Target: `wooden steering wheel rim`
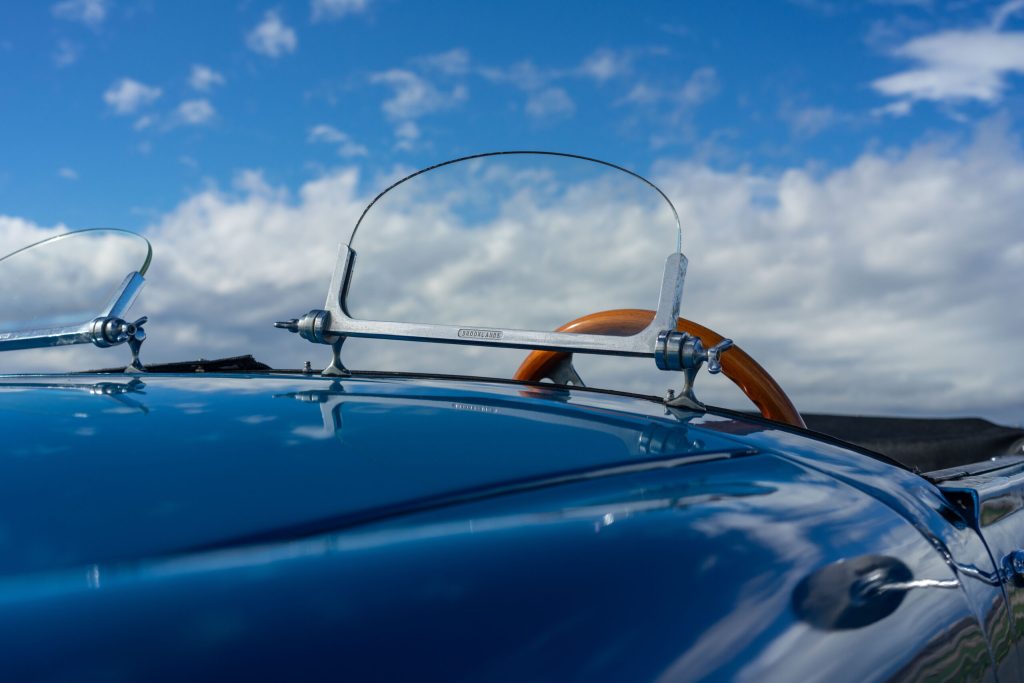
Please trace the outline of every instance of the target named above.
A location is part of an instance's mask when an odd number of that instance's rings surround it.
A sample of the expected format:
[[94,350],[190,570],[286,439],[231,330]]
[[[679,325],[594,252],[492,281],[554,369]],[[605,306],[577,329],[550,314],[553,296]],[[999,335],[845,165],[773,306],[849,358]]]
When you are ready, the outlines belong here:
[[[755,404],[764,418],[801,428],[806,428],[804,421],[784,391],[765,369],[736,345],[721,354],[722,371]],[[617,309],[590,314],[572,321],[557,329],[563,332],[622,335],[635,334],[646,328],[654,318],[655,311],[639,309]],[[550,375],[556,366],[570,355],[562,352],[535,350],[528,355],[514,375],[515,380],[538,381]],[[707,348],[723,341],[722,336],[706,327],[683,318],[678,318],[677,330],[699,337]]]

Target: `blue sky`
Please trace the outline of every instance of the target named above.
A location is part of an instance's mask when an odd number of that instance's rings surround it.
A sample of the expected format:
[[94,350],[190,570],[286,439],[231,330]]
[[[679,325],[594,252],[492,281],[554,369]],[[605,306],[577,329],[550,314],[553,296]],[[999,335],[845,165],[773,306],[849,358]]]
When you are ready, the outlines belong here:
[[[995,92],[930,98],[922,87],[897,96],[882,91],[879,81],[923,65],[905,50],[915,38],[995,28],[1018,41],[1005,49],[1019,52],[1024,19],[1012,3],[918,1],[688,2],[398,2],[394,0],[320,0],[296,2],[127,2],[111,0],[65,0],[58,2],[9,2],[0,7],[0,149],[0,213],[77,227],[107,225],[139,229],[209,183],[227,187],[240,168],[261,168],[268,182],[293,187],[351,158],[372,169],[421,165],[467,152],[506,148],[556,149],[591,154],[647,171],[657,157],[697,158],[715,167],[769,169],[794,165],[826,169],[845,164],[867,149],[901,145],[938,133],[959,133],[999,108],[1013,113],[1012,126],[1019,129],[1024,55],[1010,54],[973,68],[969,78],[999,80]],[[883,111],[918,98],[908,113]]]
[[[502,149],[559,150],[600,157],[652,176],[680,209],[689,264],[683,313],[735,339],[772,372],[804,411],[983,416],[1024,425],[1023,368],[1024,313],[1019,302],[1024,286],[1024,1],[917,0],[730,2],[401,2],[390,0],[131,2],[124,0],[50,0],[0,3],[0,249],[12,250],[69,228],[112,226],[143,232],[153,243],[155,256],[138,312],[150,316],[145,356],[162,361],[252,353],[281,368],[320,363],[325,351],[270,328],[270,323],[322,304],[337,244],[373,194],[401,172],[463,154]],[[511,326],[550,327],[620,299],[632,306],[654,306],[626,273],[660,273],[665,247],[636,240],[646,226],[615,222],[624,207],[602,206],[600,197],[581,227],[589,237],[564,250],[533,234],[501,246],[510,263],[530,262],[540,253],[554,267],[529,283],[540,293],[500,304]],[[522,283],[492,259],[494,242],[451,232],[423,212],[390,231],[397,273],[417,272],[414,257],[457,260],[428,283],[439,310],[416,310],[419,319],[468,320],[483,303],[471,297],[473,276],[499,280],[515,293]],[[345,346],[351,366],[509,376],[522,356],[512,352],[495,364],[477,353],[354,340]],[[77,368],[110,366],[110,350],[80,348],[3,355],[4,368]],[[616,360],[582,369],[590,383],[661,394],[673,378]],[[384,308],[420,300],[427,281],[396,277],[369,302]],[[724,379],[707,377],[700,391],[712,403],[747,406]],[[540,299],[563,306],[550,320],[532,319]],[[401,251],[428,229],[455,241],[428,240]],[[568,281],[582,298],[550,296]]]

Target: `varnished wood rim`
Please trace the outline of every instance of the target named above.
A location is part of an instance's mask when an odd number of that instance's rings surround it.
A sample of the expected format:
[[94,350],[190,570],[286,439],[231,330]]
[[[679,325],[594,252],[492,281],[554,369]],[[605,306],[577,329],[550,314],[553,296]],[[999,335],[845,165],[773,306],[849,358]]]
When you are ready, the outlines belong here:
[[[736,345],[721,354],[722,372],[755,404],[764,418],[806,429],[804,421],[785,392],[764,368]],[[638,333],[647,327],[655,316],[655,311],[639,309],[617,309],[591,314],[574,320],[558,328],[559,332],[620,335],[624,336]],[[515,373],[514,380],[538,381],[550,375],[557,364],[570,355],[562,352],[535,350],[528,355]],[[700,338],[706,347],[710,347],[722,341],[723,337],[709,328],[683,318],[678,318],[677,329]]]

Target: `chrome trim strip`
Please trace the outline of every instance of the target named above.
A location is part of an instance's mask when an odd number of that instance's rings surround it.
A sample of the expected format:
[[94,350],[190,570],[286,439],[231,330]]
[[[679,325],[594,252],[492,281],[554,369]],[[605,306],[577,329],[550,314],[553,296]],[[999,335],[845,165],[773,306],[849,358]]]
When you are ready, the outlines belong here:
[[654,357],[659,332],[675,329],[679,313],[687,263],[686,257],[680,253],[670,254],[667,258],[656,315],[648,327],[634,335],[620,336],[525,330],[501,328],[362,320],[352,318],[347,311],[347,296],[357,253],[345,243],[340,246],[338,261],[333,275],[325,308],[329,316],[323,330],[310,341],[333,342],[332,337],[359,337],[512,348],[643,357]]

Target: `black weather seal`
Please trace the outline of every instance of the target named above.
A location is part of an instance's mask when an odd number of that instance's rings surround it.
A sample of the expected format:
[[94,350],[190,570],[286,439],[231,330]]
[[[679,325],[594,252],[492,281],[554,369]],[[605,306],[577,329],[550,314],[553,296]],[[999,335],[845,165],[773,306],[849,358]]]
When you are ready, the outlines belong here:
[[[160,373],[167,374],[214,373],[264,373],[272,370],[270,366],[258,361],[250,354],[209,360],[201,359],[190,361],[146,364],[146,374]],[[124,374],[124,367],[92,370],[77,374]]]

